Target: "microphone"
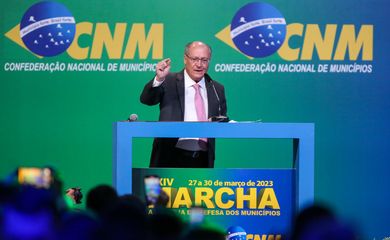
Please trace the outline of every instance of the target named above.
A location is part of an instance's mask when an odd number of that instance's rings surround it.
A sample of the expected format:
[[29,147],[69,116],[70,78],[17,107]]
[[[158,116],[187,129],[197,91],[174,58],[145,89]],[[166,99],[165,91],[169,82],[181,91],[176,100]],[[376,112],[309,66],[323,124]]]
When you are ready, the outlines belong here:
[[221,104],[220,99],[214,84],[212,80],[210,78],[210,82],[212,86],[216,97],[218,102],[218,114],[220,115],[211,117],[208,119],[213,122],[228,122],[229,120],[230,119],[226,116],[222,116],[221,113]]
[[134,114],[129,115],[128,119],[126,120],[129,122],[134,122],[138,120],[138,115],[133,113]]

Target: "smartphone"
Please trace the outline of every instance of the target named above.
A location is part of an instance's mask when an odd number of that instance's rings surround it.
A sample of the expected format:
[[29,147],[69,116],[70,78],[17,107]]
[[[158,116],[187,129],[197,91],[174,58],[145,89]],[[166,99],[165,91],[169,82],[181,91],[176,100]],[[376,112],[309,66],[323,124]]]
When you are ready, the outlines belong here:
[[17,171],[18,183],[21,184],[31,185],[36,187],[39,188],[50,188],[51,184],[52,184],[53,180],[52,172],[50,168],[25,167],[20,167]]
[[160,177],[155,175],[149,175],[144,177],[145,193],[145,194],[147,205],[155,205],[161,192]]
[[202,207],[198,206],[194,206],[191,208],[190,215],[190,223],[193,224],[199,224],[203,222],[204,220],[204,212],[203,214],[204,209]]

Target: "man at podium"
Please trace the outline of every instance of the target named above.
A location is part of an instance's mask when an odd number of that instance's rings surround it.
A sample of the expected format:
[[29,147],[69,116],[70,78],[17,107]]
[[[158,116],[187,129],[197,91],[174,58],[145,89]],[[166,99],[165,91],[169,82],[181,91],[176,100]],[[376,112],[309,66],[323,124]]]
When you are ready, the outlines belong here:
[[[184,53],[184,69],[176,73],[170,72],[171,64],[171,60],[168,58],[161,61],[156,65],[156,74],[154,78],[146,84],[140,97],[140,101],[144,104],[149,105],[154,105],[159,104],[160,112],[159,121],[209,121],[210,118],[217,116],[227,116],[227,107],[224,88],[221,84],[211,79],[207,73],[212,52],[210,46],[202,42],[195,41],[187,44]],[[213,168],[215,156],[215,139],[195,138],[156,138],[153,143],[153,147],[150,162],[150,167],[191,168]]]

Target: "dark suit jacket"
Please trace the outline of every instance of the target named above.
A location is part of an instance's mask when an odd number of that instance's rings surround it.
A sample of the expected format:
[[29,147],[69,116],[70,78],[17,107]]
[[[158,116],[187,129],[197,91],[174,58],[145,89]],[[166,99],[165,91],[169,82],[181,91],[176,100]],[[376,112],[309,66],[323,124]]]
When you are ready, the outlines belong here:
[[[140,97],[141,102],[147,105],[154,105],[159,104],[160,110],[159,121],[184,121],[184,99],[185,95],[184,90],[184,69],[181,72],[168,74],[163,83],[158,87],[152,87],[154,81],[152,80],[146,84]],[[215,81],[213,81],[206,73],[205,80],[208,102],[208,117],[223,115],[223,116],[227,116],[227,109],[224,86]],[[151,156],[150,167],[176,167],[170,165],[169,160],[172,156],[173,151],[172,150],[176,145],[178,138],[156,138],[153,143],[152,155]],[[215,151],[215,139],[208,139],[208,157],[209,167],[214,167]]]

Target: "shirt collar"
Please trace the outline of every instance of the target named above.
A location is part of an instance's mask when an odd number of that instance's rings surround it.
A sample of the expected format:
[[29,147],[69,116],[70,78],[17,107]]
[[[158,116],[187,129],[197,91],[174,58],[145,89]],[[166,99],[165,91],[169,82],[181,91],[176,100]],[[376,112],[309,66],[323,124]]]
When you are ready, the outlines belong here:
[[[184,80],[185,84],[184,82],[185,88],[187,88],[192,87],[196,82],[189,76],[185,69],[184,70]],[[201,88],[206,89],[205,86],[205,79],[204,77],[197,83],[199,84]]]

